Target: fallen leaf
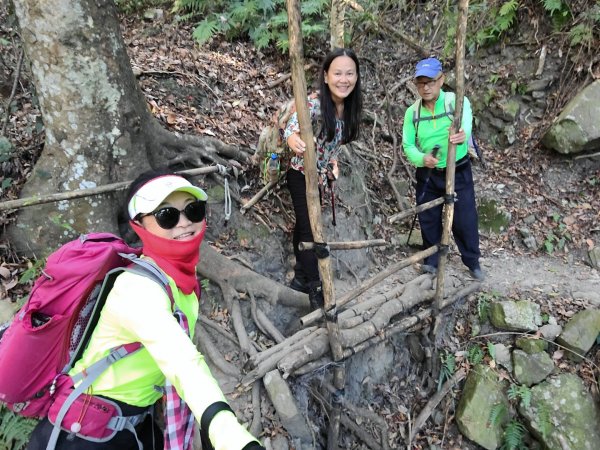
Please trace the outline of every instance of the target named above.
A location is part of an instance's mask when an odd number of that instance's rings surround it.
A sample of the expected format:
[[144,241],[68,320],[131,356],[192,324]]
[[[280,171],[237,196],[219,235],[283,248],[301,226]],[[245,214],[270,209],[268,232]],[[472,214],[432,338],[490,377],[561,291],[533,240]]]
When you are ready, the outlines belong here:
[[3,266],[0,266],[0,277],[7,279],[9,279],[11,276],[10,270]]

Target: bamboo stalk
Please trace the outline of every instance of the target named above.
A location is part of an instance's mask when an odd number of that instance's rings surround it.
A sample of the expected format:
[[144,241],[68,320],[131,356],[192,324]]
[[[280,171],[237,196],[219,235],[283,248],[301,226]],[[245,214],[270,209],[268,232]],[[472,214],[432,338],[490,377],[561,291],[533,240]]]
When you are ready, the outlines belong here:
[[[321,210],[318,192],[318,175],[316,167],[316,157],[311,120],[306,102],[307,92],[304,70],[300,7],[298,0],[287,0],[289,47],[293,89],[302,140],[307,144],[304,154],[304,164],[308,210],[313,236],[316,242],[324,242],[321,220]],[[324,307],[326,311],[335,311],[336,307],[334,287],[330,261],[330,257],[318,258],[318,263],[324,298]],[[334,361],[340,360],[343,354],[339,338],[339,329],[335,315],[333,320],[327,320],[327,326],[329,337],[329,342]],[[339,429],[339,411],[332,415],[327,449],[336,448]],[[334,369],[334,386],[341,391],[345,385],[345,370],[343,365],[336,365]],[[339,410],[339,404],[335,408]]]
[[[454,118],[453,123],[450,129],[450,134],[455,134],[461,129],[464,97],[464,65],[465,51],[466,29],[468,14],[468,0],[459,0],[459,11],[457,28],[456,49],[456,66],[455,70],[456,78],[456,94]],[[444,295],[443,293],[445,277],[445,271],[447,260],[447,251],[449,245],[450,235],[454,214],[454,203],[445,204],[443,220],[443,228],[441,242],[441,248],[446,250],[440,252],[440,257],[438,265],[438,274],[435,301],[433,305],[433,314],[435,318],[435,325],[433,328],[433,335],[436,336],[440,323],[439,311],[440,311]],[[447,156],[446,177],[446,195],[450,196],[454,193],[456,158],[456,144],[449,143]],[[435,343],[435,338],[431,340]]]
[[444,203],[444,197],[440,197],[433,200],[411,208],[398,213],[389,217],[388,219],[388,223],[391,224],[399,220],[408,218],[414,215]]
[[[417,253],[395,264],[380,272],[370,279],[364,282],[357,288],[345,294],[336,301],[337,307],[341,307],[357,297],[384,279],[398,271],[415,263],[422,260],[438,251],[438,246],[435,245],[425,250]],[[312,324],[323,317],[323,310],[316,310],[300,318],[300,322],[304,326]]]
[[[357,249],[369,247],[380,246],[384,246],[388,244],[384,239],[375,239],[373,240],[347,241],[348,242],[332,242],[326,243],[330,250],[344,250]],[[311,250],[315,247],[314,242],[300,242],[298,247],[300,251]]]
[[[36,205],[80,198],[108,193],[128,188],[132,181],[123,181],[93,188],[83,189],[46,195],[35,196],[31,197],[3,202],[0,203],[0,211],[12,209],[18,209]],[[179,174],[184,174],[192,176],[218,172],[219,170],[218,166],[210,166],[206,167],[186,170],[177,172]]]

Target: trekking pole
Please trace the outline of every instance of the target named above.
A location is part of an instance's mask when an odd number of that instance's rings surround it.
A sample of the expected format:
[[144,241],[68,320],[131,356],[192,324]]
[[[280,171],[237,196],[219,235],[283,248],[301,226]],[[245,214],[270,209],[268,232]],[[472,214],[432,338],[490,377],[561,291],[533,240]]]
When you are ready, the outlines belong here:
[[[430,179],[433,168],[428,168],[427,175],[423,187],[423,189],[416,202],[418,206],[423,199]],[[412,222],[409,232],[406,244],[409,245],[410,239],[417,220],[418,213],[415,213]],[[440,149],[440,145],[435,145],[432,151],[431,155],[435,158]]]
[[485,171],[487,169],[487,165],[485,160],[484,159],[482,152],[474,137],[475,136],[471,136],[471,141],[476,154],[478,157],[482,167]]

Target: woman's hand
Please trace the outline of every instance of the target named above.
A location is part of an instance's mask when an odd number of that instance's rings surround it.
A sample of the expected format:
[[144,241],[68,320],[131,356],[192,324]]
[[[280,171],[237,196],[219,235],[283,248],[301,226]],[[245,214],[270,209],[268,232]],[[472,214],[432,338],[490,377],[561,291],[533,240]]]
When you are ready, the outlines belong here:
[[453,144],[462,144],[466,139],[466,134],[463,129],[460,129],[458,133],[450,135],[449,138],[449,142]]
[[334,177],[334,180],[337,180],[339,177],[339,170],[338,161],[335,159],[331,159],[330,161],[331,167],[331,171]]
[[294,152],[297,156],[302,157],[306,147],[306,145],[300,137],[300,133],[294,133],[288,137],[287,142],[288,147]]

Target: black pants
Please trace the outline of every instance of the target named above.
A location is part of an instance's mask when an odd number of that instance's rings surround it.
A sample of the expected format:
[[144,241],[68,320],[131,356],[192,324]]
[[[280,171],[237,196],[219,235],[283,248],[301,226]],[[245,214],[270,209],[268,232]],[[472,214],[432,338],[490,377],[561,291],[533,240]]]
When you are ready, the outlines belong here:
[[295,276],[303,282],[320,281],[317,258],[313,251],[299,251],[298,246],[299,242],[313,242],[313,236],[308,211],[306,192],[306,184],[304,174],[294,169],[287,170],[287,185],[290,192],[295,214],[296,221],[293,232],[293,248],[296,259]]
[[[61,431],[56,446],[56,450],[138,450],[138,445],[134,435],[129,430],[123,430],[116,433],[114,437],[109,441],[102,443],[89,441],[75,436],[70,440],[68,432]],[[156,423],[153,423],[152,415],[147,415],[145,421],[135,427],[138,439],[141,441],[144,450],[162,450],[164,447],[164,441],[162,432]],[[46,417],[36,426],[31,435],[27,450],[45,450],[49,439],[53,429],[53,426]],[[120,406],[124,416],[132,416],[144,412],[148,408],[142,408],[130,405],[110,399]]]
[[[479,267],[480,250],[479,246],[478,219],[470,160],[456,167],[455,182],[455,191],[457,195],[457,199],[454,205],[454,214],[452,226],[452,232],[460,253],[462,261],[469,269],[475,269]],[[416,174],[417,181],[416,194],[418,204],[422,204],[445,195],[445,171],[430,170],[426,168],[418,168]],[[440,243],[442,234],[442,217],[443,205],[441,205],[418,214],[424,244],[426,248]],[[426,258],[424,263],[432,266],[437,267],[439,259],[439,252]],[[429,181],[426,181],[429,173]]]

